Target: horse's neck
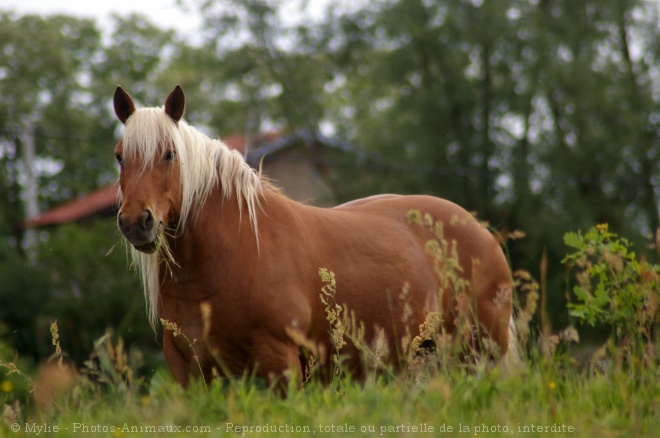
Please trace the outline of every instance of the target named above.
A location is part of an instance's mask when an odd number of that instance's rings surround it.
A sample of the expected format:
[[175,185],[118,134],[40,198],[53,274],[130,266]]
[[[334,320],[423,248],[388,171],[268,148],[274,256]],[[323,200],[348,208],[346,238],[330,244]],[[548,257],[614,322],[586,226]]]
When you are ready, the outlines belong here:
[[[195,276],[198,271],[206,268],[227,271],[241,266],[246,271],[254,264],[254,258],[258,257],[257,230],[253,229],[246,203],[242,200],[243,204],[240,210],[235,194],[226,199],[222,196],[222,191],[218,189],[212,192],[203,205],[191,210],[191,215],[186,222],[185,229],[177,232],[175,237],[170,239],[170,247],[177,266],[173,269],[174,277],[178,274],[181,281],[190,280],[190,276]],[[267,216],[258,208],[257,213],[259,221],[267,221]],[[268,204],[268,199],[261,199],[262,204]],[[263,195],[269,197],[268,192]],[[163,279],[167,281],[165,275]]]

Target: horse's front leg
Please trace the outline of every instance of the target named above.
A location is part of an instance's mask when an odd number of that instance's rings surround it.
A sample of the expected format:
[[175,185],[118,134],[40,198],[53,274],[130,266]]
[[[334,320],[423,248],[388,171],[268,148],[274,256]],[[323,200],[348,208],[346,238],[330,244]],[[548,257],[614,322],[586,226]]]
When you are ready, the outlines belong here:
[[290,341],[286,342],[267,336],[256,340],[253,344],[252,359],[256,367],[258,375],[265,379],[267,385],[276,389],[284,394],[293,380],[297,387],[302,387],[302,368],[299,356],[299,347]]
[[189,365],[177,347],[171,330],[164,330],[163,335],[163,353],[171,373],[177,383],[179,383],[184,389],[189,385],[190,373]]

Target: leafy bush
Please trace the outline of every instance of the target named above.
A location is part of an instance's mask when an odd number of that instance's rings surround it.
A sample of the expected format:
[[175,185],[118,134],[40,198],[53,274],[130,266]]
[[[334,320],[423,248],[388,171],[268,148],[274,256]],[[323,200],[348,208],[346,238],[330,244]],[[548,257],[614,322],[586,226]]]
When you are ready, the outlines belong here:
[[87,358],[94,347],[94,341],[111,326],[129,345],[138,344],[158,348],[145,316],[141,288],[134,275],[129,271],[127,259],[122,247],[109,254],[109,249],[120,241],[112,219],[79,224],[66,225],[44,232],[39,243],[38,257],[34,264],[16,257],[0,260],[0,322],[10,330],[0,333],[0,339],[11,345],[20,356],[40,361],[51,354],[48,327],[55,320],[59,321],[63,348],[75,362],[80,363]]
[[633,355],[645,354],[646,347],[654,345],[654,337],[657,344],[657,328],[660,321],[660,266],[650,263],[643,258],[638,259],[629,241],[609,231],[606,223],[591,228],[584,234],[580,231],[567,233],[564,237],[565,244],[575,250],[562,260],[569,268],[574,270],[577,283],[572,289],[576,300],[568,304],[569,314],[582,323],[592,325],[601,324],[610,325],[612,346],[630,348]]

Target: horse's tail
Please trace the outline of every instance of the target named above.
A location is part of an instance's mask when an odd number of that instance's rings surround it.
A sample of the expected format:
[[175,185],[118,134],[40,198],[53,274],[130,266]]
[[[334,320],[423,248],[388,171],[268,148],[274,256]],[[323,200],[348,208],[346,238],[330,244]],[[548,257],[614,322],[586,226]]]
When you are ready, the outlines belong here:
[[521,355],[520,346],[517,335],[514,318],[512,312],[508,326],[508,348],[506,353],[501,360],[501,364],[505,371],[513,373],[521,370],[523,364]]

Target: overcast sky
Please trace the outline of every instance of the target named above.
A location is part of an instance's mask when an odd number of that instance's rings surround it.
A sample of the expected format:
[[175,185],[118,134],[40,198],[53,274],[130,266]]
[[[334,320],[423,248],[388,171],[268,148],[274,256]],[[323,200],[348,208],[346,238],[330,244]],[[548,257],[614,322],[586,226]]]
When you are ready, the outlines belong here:
[[102,29],[108,28],[110,14],[126,15],[136,12],[147,16],[153,23],[162,28],[173,28],[183,35],[193,37],[201,23],[200,16],[194,11],[187,11],[176,5],[176,0],[29,0],[0,0],[0,10],[13,10],[20,14],[32,13],[42,15],[47,15],[59,13],[96,19]]
[[[41,15],[47,15],[59,13],[96,19],[103,31],[109,32],[110,15],[114,13],[125,15],[136,12],[144,15],[157,26],[161,28],[172,28],[191,42],[195,42],[196,35],[201,25],[201,17],[197,12],[197,8],[187,10],[177,5],[176,0],[0,0],[0,10],[13,10],[21,15],[29,13]],[[303,15],[318,18],[324,13],[328,0],[290,0],[281,2],[285,7],[279,12],[285,20],[289,18],[299,19]],[[366,0],[344,0],[339,3],[349,8]],[[199,4],[189,0],[182,3],[189,4]]]

